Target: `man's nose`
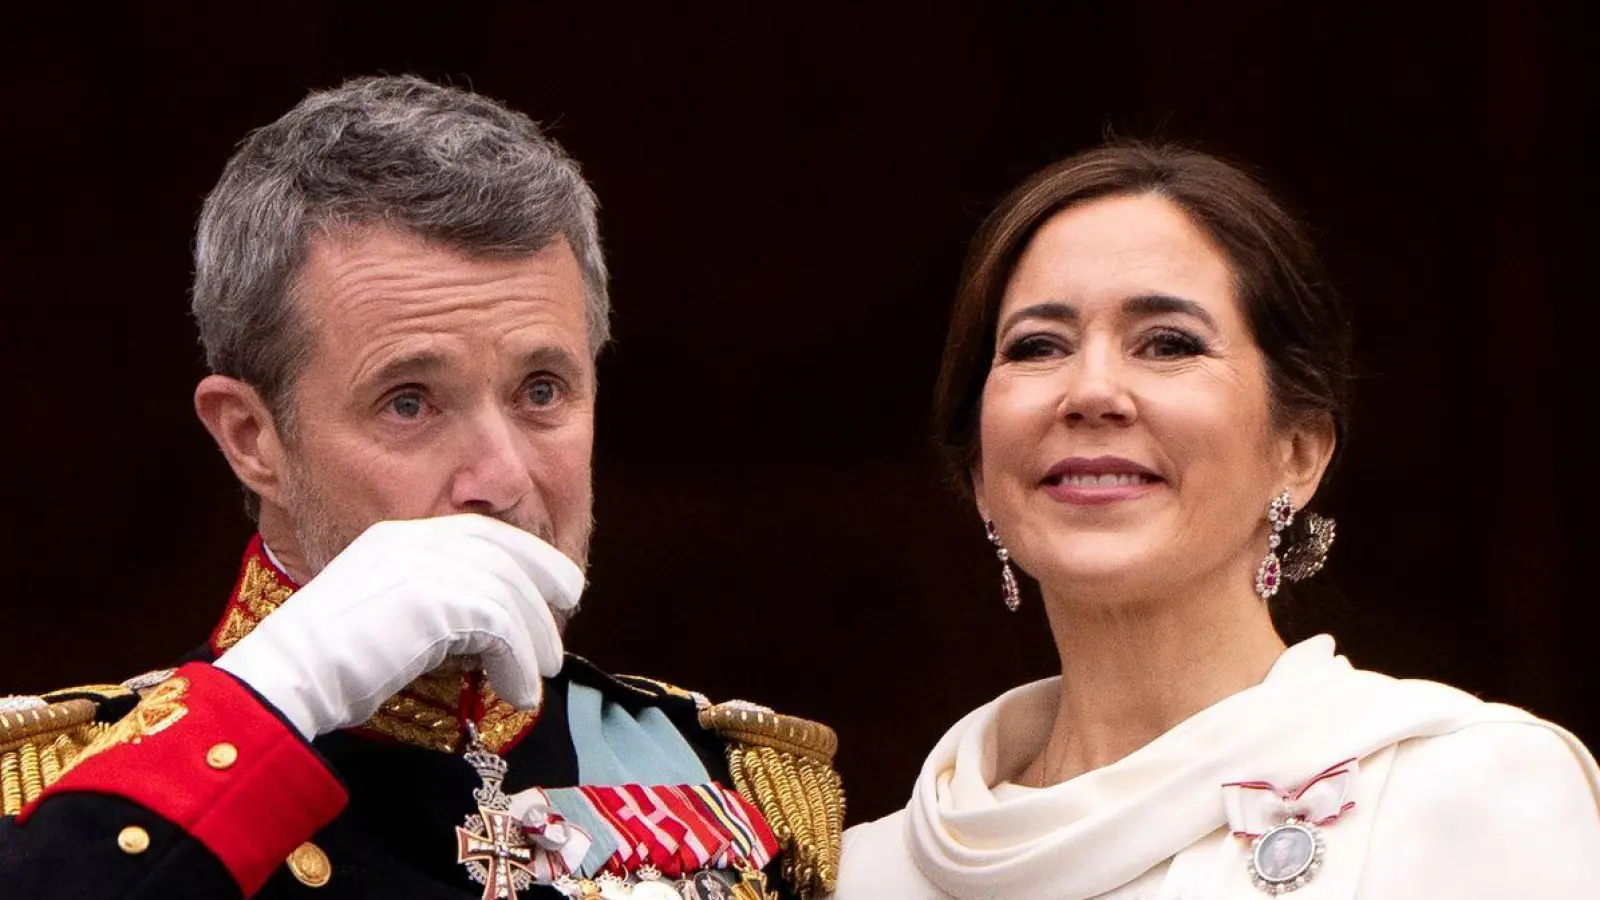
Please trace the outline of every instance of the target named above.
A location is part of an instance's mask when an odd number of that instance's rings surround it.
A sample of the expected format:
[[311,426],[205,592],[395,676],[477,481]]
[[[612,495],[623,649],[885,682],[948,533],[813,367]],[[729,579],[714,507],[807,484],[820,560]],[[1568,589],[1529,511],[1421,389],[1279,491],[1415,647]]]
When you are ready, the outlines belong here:
[[533,489],[528,443],[521,429],[506,410],[485,410],[474,416],[463,440],[463,459],[451,485],[451,502],[458,511],[494,514],[517,507]]

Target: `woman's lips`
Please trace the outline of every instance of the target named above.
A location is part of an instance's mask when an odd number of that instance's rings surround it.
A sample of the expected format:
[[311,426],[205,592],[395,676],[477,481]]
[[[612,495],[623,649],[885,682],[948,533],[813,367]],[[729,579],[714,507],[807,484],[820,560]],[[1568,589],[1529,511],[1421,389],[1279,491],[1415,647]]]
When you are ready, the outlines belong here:
[[1143,497],[1160,488],[1164,483],[1162,479],[1143,466],[1128,460],[1114,457],[1067,458],[1052,466],[1041,483],[1045,492],[1058,502],[1089,506],[1102,506]]

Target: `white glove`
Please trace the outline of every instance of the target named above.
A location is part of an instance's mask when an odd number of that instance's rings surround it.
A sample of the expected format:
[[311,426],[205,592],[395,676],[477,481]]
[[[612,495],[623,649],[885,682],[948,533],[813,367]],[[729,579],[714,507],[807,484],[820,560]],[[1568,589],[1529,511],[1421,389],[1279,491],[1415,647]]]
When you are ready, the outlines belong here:
[[557,675],[564,659],[561,638],[550,607],[566,610],[576,605],[584,583],[581,569],[559,551],[519,528],[480,515],[466,514],[427,519],[383,522],[370,527],[307,584],[215,662],[269,701],[307,738],[366,721],[383,702],[419,676],[440,666],[448,657],[479,656],[496,692],[518,708],[535,709],[543,698],[541,676]]

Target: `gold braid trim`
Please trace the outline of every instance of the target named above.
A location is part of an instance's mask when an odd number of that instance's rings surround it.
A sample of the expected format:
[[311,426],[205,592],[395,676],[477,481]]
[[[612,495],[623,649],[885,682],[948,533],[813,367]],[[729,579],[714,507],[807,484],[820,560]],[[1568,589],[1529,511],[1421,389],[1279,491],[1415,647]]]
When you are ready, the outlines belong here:
[[780,842],[784,854],[783,873],[803,898],[832,892],[837,878],[841,837],[846,801],[841,781],[831,762],[837,747],[837,735],[824,724],[777,714],[760,706],[738,701],[711,706],[700,711],[700,724],[728,741],[728,761],[735,788],[759,809]]
[[[428,673],[418,678],[398,694],[383,702],[375,715],[362,724],[362,728],[406,744],[454,754],[465,750],[463,730],[458,714],[465,683],[461,670],[447,668]],[[485,683],[479,690],[484,714],[478,726],[480,738],[489,750],[499,753],[528,730],[537,720],[538,712],[518,710],[502,699]]]
[[15,815],[73,764],[93,740],[110,726],[94,721],[97,705],[89,699],[75,699],[0,715],[0,815]]

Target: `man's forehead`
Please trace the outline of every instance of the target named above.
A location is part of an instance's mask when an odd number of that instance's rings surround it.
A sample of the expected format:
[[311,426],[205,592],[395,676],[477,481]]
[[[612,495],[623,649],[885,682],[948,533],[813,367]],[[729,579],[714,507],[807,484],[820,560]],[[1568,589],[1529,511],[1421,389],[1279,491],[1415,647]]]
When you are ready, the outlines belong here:
[[357,231],[341,230],[313,236],[294,291],[302,311],[312,318],[350,311],[372,314],[413,312],[407,306],[422,306],[417,312],[447,312],[459,305],[487,306],[515,301],[542,301],[550,307],[543,314],[560,319],[565,307],[581,315],[585,312],[586,290],[576,258],[563,238],[533,253],[513,255],[471,254],[456,247],[407,232],[385,228],[370,228]]
[[488,355],[501,364],[558,363],[577,368],[588,354],[588,328],[585,285],[573,254],[563,240],[531,255],[511,257],[474,257],[444,245],[402,232],[370,229],[361,233],[335,233],[313,241],[296,300],[319,348],[343,358],[328,361],[362,370],[364,379],[379,369],[422,374],[460,363],[463,356]]
[[420,267],[424,272],[435,267],[442,260],[479,269],[485,272],[504,272],[536,266],[553,274],[572,275],[582,284],[582,272],[571,246],[563,235],[557,235],[537,250],[525,252],[480,252],[398,227],[379,223],[357,224],[327,223],[314,228],[306,240],[305,257],[298,280],[301,289],[323,287],[317,280],[333,275],[357,274],[375,265],[389,264],[402,269],[408,265]]

